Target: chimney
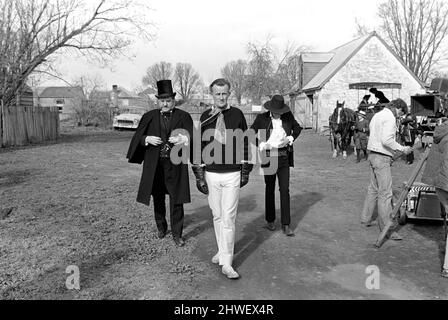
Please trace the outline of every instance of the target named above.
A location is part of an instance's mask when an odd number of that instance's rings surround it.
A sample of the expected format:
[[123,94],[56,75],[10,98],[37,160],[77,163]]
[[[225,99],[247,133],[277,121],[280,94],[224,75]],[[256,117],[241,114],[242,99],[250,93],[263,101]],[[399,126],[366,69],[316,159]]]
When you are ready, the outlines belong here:
[[112,102],[112,107],[117,108],[118,108],[118,85],[113,85],[112,88],[111,98]]

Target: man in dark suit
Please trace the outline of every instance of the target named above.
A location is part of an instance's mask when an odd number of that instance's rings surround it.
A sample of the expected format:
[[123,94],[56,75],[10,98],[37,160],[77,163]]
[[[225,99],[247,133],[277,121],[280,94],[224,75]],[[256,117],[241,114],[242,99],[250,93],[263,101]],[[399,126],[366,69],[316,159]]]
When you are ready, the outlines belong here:
[[171,158],[171,149],[175,146],[190,147],[193,128],[193,122],[190,114],[182,110],[175,108],[175,96],[170,79],[157,82],[159,108],[148,112],[142,117],[137,130],[131,141],[127,156],[130,163],[143,163],[143,171],[137,198],[137,202],[149,206],[151,194],[153,197],[155,218],[158,230],[158,238],[163,239],[167,232],[167,227],[165,201],[165,195],[168,194],[170,198],[170,219],[172,236],[177,246],[184,246],[185,242],[182,238],[184,215],[183,203],[191,203],[190,194],[188,167],[188,163],[174,164]]

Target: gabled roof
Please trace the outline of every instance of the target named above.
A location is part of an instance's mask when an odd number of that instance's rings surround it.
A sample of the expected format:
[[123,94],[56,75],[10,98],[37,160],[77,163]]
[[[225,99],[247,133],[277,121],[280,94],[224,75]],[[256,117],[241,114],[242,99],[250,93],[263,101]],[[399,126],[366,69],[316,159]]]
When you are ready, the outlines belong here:
[[47,87],[40,93],[39,97],[42,98],[85,98],[84,93],[81,87]]
[[320,72],[303,87],[302,90],[305,91],[316,89],[319,89],[325,84],[347,63],[361,48],[372,36],[372,34],[352,41],[331,51],[334,53],[333,57]]
[[305,63],[327,63],[333,58],[334,54],[335,53],[329,52],[306,52],[301,55],[301,60]]
[[[337,72],[349,62],[352,57],[356,55],[363,46],[373,37],[377,37],[383,44],[418,82],[423,87],[424,85],[418,78],[393,51],[381,37],[375,32],[373,32],[368,35],[354,40],[348,43],[334,49],[330,53],[334,55],[329,62],[307,83],[306,82],[300,91],[306,92],[307,91],[313,91],[321,89]],[[294,93],[300,89],[295,85],[292,90]]]
[[297,91],[310,81],[330,62],[334,55],[334,53],[311,52],[301,53],[299,62],[301,66],[301,72],[299,81],[296,83],[292,89],[292,91]]

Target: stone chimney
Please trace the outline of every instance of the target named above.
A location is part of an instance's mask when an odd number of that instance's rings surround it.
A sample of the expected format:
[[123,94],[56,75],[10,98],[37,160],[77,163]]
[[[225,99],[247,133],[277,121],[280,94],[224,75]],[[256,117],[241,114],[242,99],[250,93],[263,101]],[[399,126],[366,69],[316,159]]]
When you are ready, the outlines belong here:
[[113,108],[118,108],[118,85],[113,85],[112,88],[111,99],[111,103]]

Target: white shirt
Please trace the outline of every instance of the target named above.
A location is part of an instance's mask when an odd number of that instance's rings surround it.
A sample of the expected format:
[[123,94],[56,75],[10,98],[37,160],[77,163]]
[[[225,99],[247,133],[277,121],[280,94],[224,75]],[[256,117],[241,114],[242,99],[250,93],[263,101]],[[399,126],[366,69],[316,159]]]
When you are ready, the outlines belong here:
[[370,131],[370,135],[367,149],[369,150],[392,156],[395,151],[403,151],[405,148],[395,141],[397,129],[395,116],[392,111],[388,108],[384,108],[383,110],[374,115],[370,123],[369,127]]
[[287,139],[289,140],[289,144],[292,145],[294,141],[293,137],[291,136],[287,136],[285,131],[284,131],[282,122],[281,118],[277,119],[274,118],[271,113],[271,118],[272,122],[273,130],[267,142],[264,142],[260,143],[260,150],[264,150],[267,144],[272,148],[276,148],[285,147],[281,145],[284,144],[284,140]]

